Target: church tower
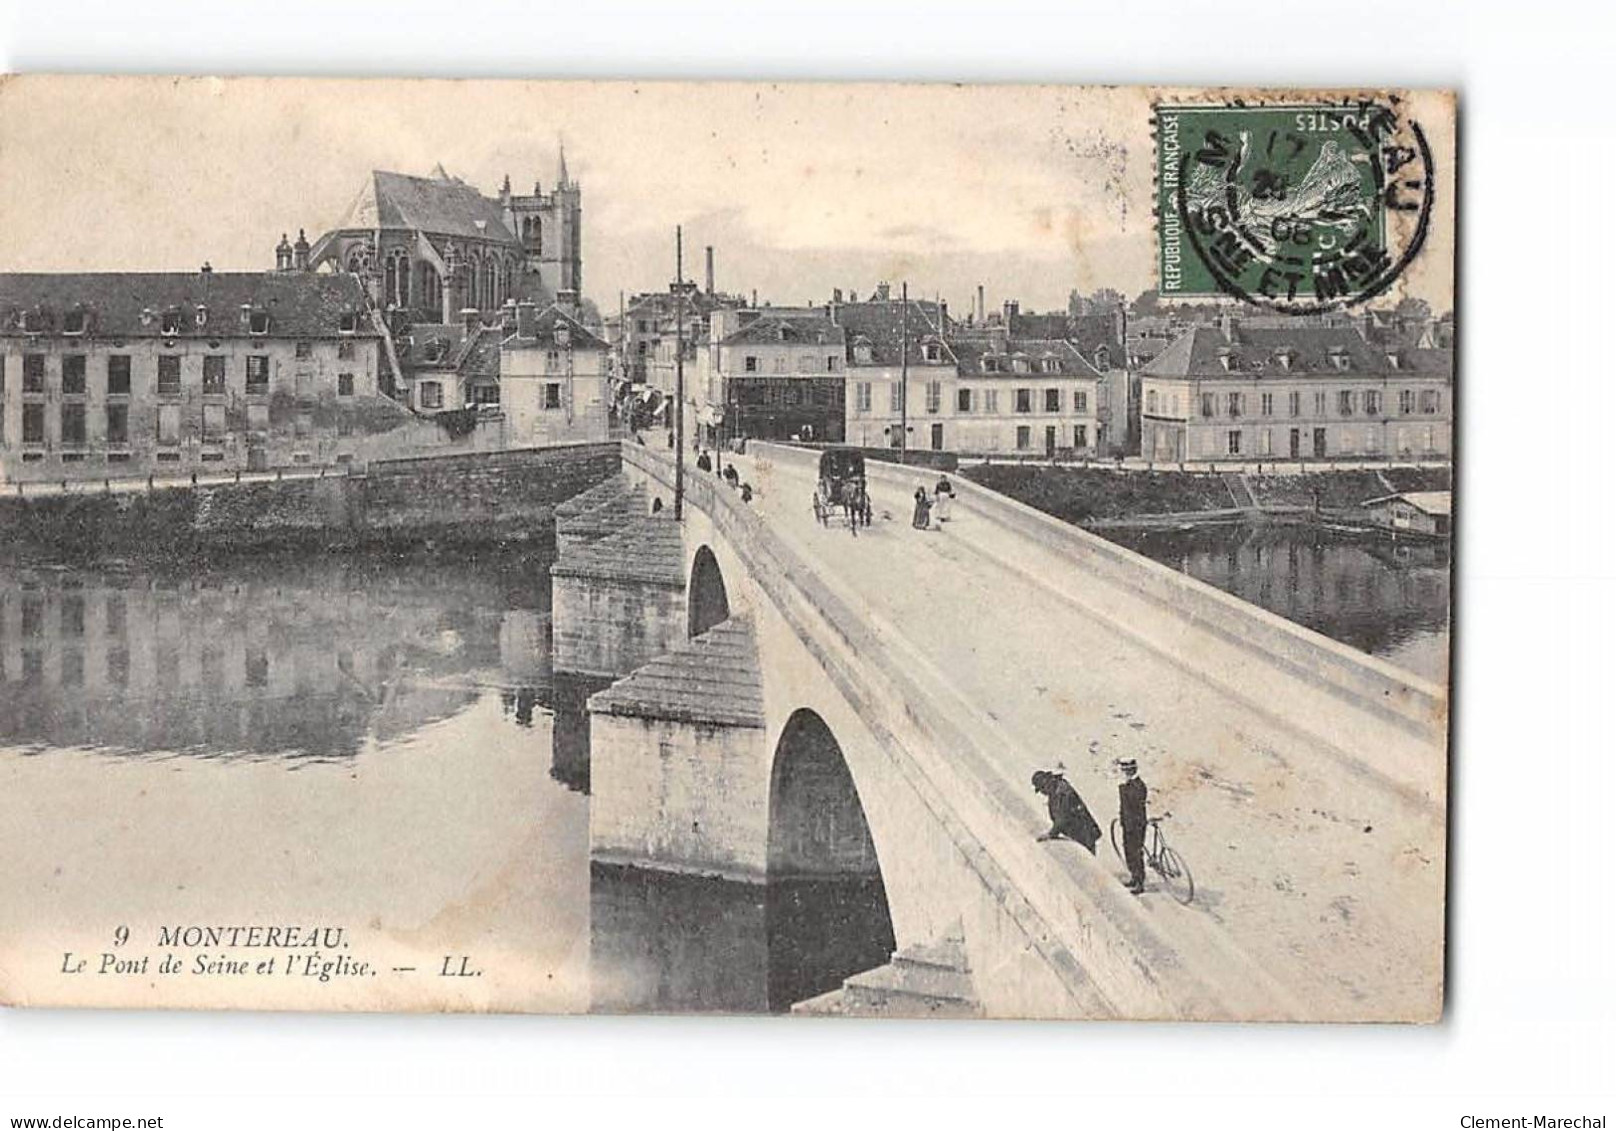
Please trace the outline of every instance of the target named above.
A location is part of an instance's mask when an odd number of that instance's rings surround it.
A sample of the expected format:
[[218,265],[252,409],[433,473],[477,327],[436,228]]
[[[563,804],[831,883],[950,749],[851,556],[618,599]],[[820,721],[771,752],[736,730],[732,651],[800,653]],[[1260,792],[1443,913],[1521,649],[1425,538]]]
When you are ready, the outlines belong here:
[[581,191],[568,172],[563,147],[558,154],[558,184],[553,192],[547,194],[536,181],[531,195],[511,194],[507,181],[501,189],[498,200],[508,228],[522,245],[524,272],[537,277],[551,298],[564,290],[579,290],[581,286]]
[[569,290],[577,294],[582,293],[581,264],[581,189],[571,179],[567,170],[564,146],[560,146],[558,155],[559,179],[553,198],[554,225],[558,229],[553,269],[556,279],[555,291]]

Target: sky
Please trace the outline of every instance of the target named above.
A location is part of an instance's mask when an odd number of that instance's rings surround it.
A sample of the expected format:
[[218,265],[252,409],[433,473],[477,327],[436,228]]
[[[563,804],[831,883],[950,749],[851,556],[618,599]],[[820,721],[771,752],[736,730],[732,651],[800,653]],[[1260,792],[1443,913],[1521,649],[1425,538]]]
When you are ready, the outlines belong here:
[[[625,292],[663,288],[674,275],[674,225],[684,226],[687,277],[701,279],[703,246],[716,247],[718,288],[788,305],[826,300],[834,287],[863,295],[884,280],[965,311],[980,284],[991,309],[1013,298],[1027,311],[1064,308],[1069,291],[1111,287],[1131,296],[1154,284],[1149,88],[844,84],[637,83],[48,76],[6,79],[0,89],[0,270],[190,270],[207,260],[218,270],[268,269],[280,234],[306,228],[311,240],[338,220],[374,168],[426,176],[437,164],[493,196],[507,173],[518,192],[555,185],[558,145],[564,142],[569,173],[582,185],[584,293],[608,312]],[[1452,305],[1452,199],[1439,197],[1439,222],[1405,289],[1444,311]],[[1451,164],[1451,133],[1440,130],[1437,165]]]

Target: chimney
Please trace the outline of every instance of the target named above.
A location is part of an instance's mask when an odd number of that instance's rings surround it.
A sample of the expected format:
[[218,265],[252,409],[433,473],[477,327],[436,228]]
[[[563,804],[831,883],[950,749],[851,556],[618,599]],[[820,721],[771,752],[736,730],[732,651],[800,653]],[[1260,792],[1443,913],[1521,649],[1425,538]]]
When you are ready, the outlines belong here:
[[478,309],[467,306],[460,311],[460,315],[465,331],[468,336],[476,333],[480,327],[480,315]]
[[1003,318],[1005,326],[1009,327],[1013,319],[1019,315],[1019,304],[1018,300],[1008,299],[1003,302]]
[[890,286],[888,282],[883,281],[877,285],[875,301],[886,302],[890,301]]
[[516,311],[516,331],[519,339],[536,339],[536,318],[537,312],[535,304],[530,301],[524,301],[517,304]]
[[947,301],[939,299],[938,304],[938,326],[939,332],[946,331],[949,313]]
[[200,273],[205,276],[213,274],[213,269],[209,261],[204,261],[200,269]]
[[300,228],[298,241],[294,245],[294,258],[293,265],[295,270],[302,271],[307,271],[310,265],[309,260],[311,249],[304,230]]
[[1220,317],[1219,322],[1220,328],[1225,341],[1231,345],[1237,342],[1239,330],[1239,321],[1232,313],[1224,312]]
[[751,291],[751,300],[750,304],[753,309],[757,308],[757,292],[755,288]]
[[707,245],[705,249],[706,262],[705,283],[706,294],[712,295],[715,291],[715,272],[714,249],[712,245]]
[[286,234],[282,233],[280,242],[275,248],[276,260],[276,271],[285,272],[292,270],[292,246]]
[[984,323],[986,319],[985,300],[985,287],[979,283],[977,288],[975,320],[978,325]]

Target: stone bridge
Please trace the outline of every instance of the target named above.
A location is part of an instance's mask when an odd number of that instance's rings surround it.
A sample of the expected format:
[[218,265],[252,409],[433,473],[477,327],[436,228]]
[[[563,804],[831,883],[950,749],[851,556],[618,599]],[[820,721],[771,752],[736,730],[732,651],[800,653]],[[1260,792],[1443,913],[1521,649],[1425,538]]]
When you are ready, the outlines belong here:
[[[558,559],[552,570],[554,664],[588,695],[592,858],[604,862],[773,884],[808,878],[842,881],[874,894],[876,927],[831,917],[820,930],[867,930],[871,961],[796,1008],[821,1012],[1105,1018],[1321,1020],[1436,1017],[1442,1010],[1447,704],[1444,690],[996,494],[959,480],[953,518],[940,531],[911,528],[910,496],[937,473],[871,462],[875,523],[861,532],[817,525],[811,509],[815,453],[761,443],[734,463],[755,492],[750,504],[715,475],[688,466],[683,521],[672,518],[672,453],[625,443],[622,474],[557,508]],[[1136,898],[1106,838],[1093,856],[1072,841],[1038,842],[1049,822],[1029,776],[1060,764],[1105,827],[1116,813],[1114,759],[1137,757],[1171,841],[1192,866],[1198,890],[1187,906],[1153,883]]]

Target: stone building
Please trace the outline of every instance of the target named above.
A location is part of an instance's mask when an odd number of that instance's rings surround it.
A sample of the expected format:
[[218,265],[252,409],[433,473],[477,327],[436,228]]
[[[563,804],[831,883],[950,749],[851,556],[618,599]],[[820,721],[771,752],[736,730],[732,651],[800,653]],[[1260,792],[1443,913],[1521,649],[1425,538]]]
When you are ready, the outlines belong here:
[[573,311],[554,304],[541,311],[528,302],[517,305],[514,331],[502,340],[499,362],[502,402],[508,446],[521,448],[606,440],[612,435],[612,406],[609,388],[609,345],[586,328]]
[[361,276],[379,308],[402,313],[403,320],[443,324],[457,321],[463,308],[492,312],[510,299],[546,302],[569,291],[576,297],[582,287],[581,188],[568,177],[564,152],[559,157],[559,181],[551,193],[536,182],[532,194],[514,194],[508,176],[496,196],[489,196],[437,166],[427,178],[374,170],[337,224],[310,244],[302,231],[294,244],[283,235],[276,249],[277,272],[332,270]]
[[205,268],[195,273],[0,274],[0,479],[10,482],[161,476],[342,463],[351,459],[365,436],[398,428],[408,413],[378,390],[382,335],[353,276],[295,273],[221,273]]
[[1158,354],[1142,371],[1142,455],[1147,459],[1170,462],[1198,460],[1447,459],[1452,451],[1452,352],[1441,349],[1375,346],[1352,327],[1308,326],[1289,328],[1250,327],[1227,315],[1218,326],[1191,328]]

